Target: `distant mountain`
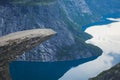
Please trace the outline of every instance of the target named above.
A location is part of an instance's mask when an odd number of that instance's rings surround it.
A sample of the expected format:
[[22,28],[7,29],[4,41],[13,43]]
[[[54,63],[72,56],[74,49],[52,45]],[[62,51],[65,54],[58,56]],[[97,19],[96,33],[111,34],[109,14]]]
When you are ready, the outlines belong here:
[[118,0],[115,1],[113,0],[106,1],[106,0],[58,0],[51,0],[53,1],[45,0],[1,0],[0,3],[0,36],[8,34],[13,32],[31,29],[38,28],[51,28],[57,32],[57,35],[53,38],[32,50],[26,54],[22,55],[18,60],[37,61],[46,61],[71,60],[75,59],[88,58],[94,56],[99,56],[102,52],[102,50],[97,47],[90,44],[86,44],[84,41],[92,37],[90,35],[82,31],[83,26],[87,24],[101,20],[104,16],[108,14],[112,14],[120,12],[120,6],[119,8],[120,1]]
[[96,77],[89,79],[90,80],[120,80],[120,63],[116,65],[115,66],[108,70],[104,71],[101,73]]

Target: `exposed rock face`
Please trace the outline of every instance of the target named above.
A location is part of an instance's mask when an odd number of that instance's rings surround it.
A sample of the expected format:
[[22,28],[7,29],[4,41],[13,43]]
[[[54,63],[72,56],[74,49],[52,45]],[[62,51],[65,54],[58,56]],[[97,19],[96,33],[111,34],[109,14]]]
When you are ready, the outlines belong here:
[[[96,20],[95,18],[91,18],[89,19],[82,16],[83,15],[93,16],[91,14],[91,13],[90,9],[84,0],[81,1],[81,0],[73,1],[75,0],[36,0],[38,1],[30,0],[11,0],[5,1],[7,0],[1,0],[0,3],[0,36],[8,34],[12,32],[14,32],[24,30],[39,28],[49,28],[53,29],[57,32],[57,36],[47,41],[34,49],[23,55],[18,59],[16,60],[31,61],[44,61],[42,62],[49,61],[56,61],[71,60],[85,58],[96,56],[99,56],[102,52],[102,50],[95,46],[91,45],[85,43],[85,40],[91,38],[91,36],[81,31],[81,26],[84,24],[89,23]],[[40,3],[47,3],[47,5],[42,4],[32,5],[31,4],[33,2],[37,3],[37,1]],[[79,1],[83,4],[77,4],[78,2]],[[77,19],[79,18],[80,20]],[[81,10],[82,8],[82,12]]]
[[[8,34],[12,32],[13,32],[30,29],[39,28],[49,28],[53,29],[57,32],[57,36],[35,48],[35,49],[21,56],[18,60],[33,61],[51,61],[70,60],[77,59],[86,58],[94,56],[99,56],[102,52],[100,49],[94,46],[86,44],[84,41],[92,37],[80,30],[85,27],[81,27],[92,22],[98,21],[105,15],[120,12],[119,7],[120,1],[118,0],[92,0],[0,0],[0,36]],[[108,4],[111,3],[113,4]]]
[[38,45],[44,41],[48,39],[56,33],[53,30],[49,29],[32,29],[34,30],[29,30],[23,31],[12,33],[8,35],[4,36],[0,38],[0,80],[10,80],[9,70],[8,65],[9,63],[17,58],[24,53],[24,52],[29,50],[33,48]]
[[101,73],[96,77],[89,79],[90,80],[120,80],[120,63],[116,65],[110,69],[105,71]]

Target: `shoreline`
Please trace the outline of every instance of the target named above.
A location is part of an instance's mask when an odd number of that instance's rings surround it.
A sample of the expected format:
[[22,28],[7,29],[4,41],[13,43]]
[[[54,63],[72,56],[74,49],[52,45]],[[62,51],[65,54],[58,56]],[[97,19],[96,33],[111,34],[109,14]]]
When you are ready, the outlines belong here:
[[[119,31],[120,29],[119,24],[120,26],[120,22],[114,22],[109,24],[103,25],[92,26],[88,28],[87,28],[85,32],[86,32],[94,37],[86,41],[87,43],[95,45],[101,48],[103,51],[102,55],[100,56],[96,59],[92,61],[87,62],[71,69],[66,73],[65,74],[62,78],[61,80],[63,80],[68,79],[66,78],[70,76],[73,77],[71,80],[87,80],[91,77],[95,77],[96,76],[103,71],[108,69],[112,67],[113,66],[119,62],[115,61],[116,58],[112,55],[120,55],[119,45],[120,35]],[[114,60],[114,65],[113,63]]]

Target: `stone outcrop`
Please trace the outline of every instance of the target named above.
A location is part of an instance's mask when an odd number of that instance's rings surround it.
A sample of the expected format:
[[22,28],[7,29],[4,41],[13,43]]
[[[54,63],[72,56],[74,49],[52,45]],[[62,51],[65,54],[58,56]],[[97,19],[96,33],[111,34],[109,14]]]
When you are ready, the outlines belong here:
[[25,52],[33,48],[38,45],[44,41],[48,39],[55,34],[57,33],[50,29],[33,29],[31,30],[21,31],[9,34],[0,38],[0,80],[11,80],[9,73],[9,63],[17,58]]
[[[81,59],[84,58],[88,58],[101,55],[102,51],[102,50],[95,46],[84,43],[86,42],[84,41],[90,38],[92,37],[80,29],[86,27],[81,27],[92,22],[96,20],[95,14],[93,10],[91,11],[90,9],[95,9],[95,12],[98,12],[99,9],[101,9],[101,7],[96,9],[96,6],[92,3],[98,4],[98,1],[93,2],[89,1],[89,3],[93,6],[91,6],[84,0],[0,0],[0,36],[2,36],[10,33],[13,32],[31,29],[40,28],[50,28],[55,30],[56,32],[57,30],[57,36],[49,40],[32,50],[26,53],[17,59],[17,60],[24,61],[38,61],[45,62],[71,60]],[[106,7],[102,6],[105,10],[101,13],[105,13],[106,10]],[[104,0],[104,1],[105,2],[101,1],[102,3],[109,2]],[[102,17],[98,17],[97,15],[97,20],[99,19]],[[107,10],[107,13],[110,14],[109,10]],[[91,13],[94,13],[93,16],[92,17]],[[111,2],[112,3],[115,1]],[[116,11],[111,11],[114,12]]]

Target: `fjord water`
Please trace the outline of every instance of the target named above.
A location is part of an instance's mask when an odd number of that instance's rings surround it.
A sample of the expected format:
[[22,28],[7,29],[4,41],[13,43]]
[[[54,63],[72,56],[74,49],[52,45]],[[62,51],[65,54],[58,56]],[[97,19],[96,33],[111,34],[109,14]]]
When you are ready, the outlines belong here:
[[96,45],[102,49],[103,50],[103,54],[99,57],[94,57],[86,59],[76,60],[72,61],[54,62],[20,62],[15,62],[11,63],[10,68],[10,70],[13,80],[59,80],[88,80],[88,78],[96,76],[98,74],[104,70],[108,69],[120,61],[119,59],[120,51],[119,49],[120,45],[120,41],[119,43],[120,38],[120,34],[119,32],[120,28],[119,26],[120,24],[119,19],[117,19],[109,18],[109,19],[111,23],[104,24],[98,25],[97,26],[93,25],[87,28],[85,31],[86,32],[92,35],[93,37],[92,39],[85,41],[88,43],[90,43]]
[[64,73],[68,71],[71,67],[75,67],[83,63],[97,58],[98,57],[90,57],[92,58],[84,59],[76,60],[72,61],[52,62],[34,62],[20,61],[16,61],[11,63],[10,66],[10,70],[12,78],[12,80],[57,80],[64,75]]
[[80,65],[71,69],[67,72],[65,73],[63,77],[60,78],[60,80],[68,80],[66,79],[73,80],[88,80],[88,78],[94,77],[100,73],[101,72],[107,69],[111,68],[111,67],[119,62],[120,62],[120,41],[119,43],[120,39],[120,31],[119,33],[120,27],[120,17],[119,19],[109,18],[108,19],[113,21],[117,21],[118,22],[113,22],[106,25],[105,24],[103,25],[92,26],[86,29],[85,32],[86,32],[92,35],[93,37],[92,39],[85,41],[88,43],[96,45],[102,49],[103,50],[103,54],[101,56],[94,60]]

